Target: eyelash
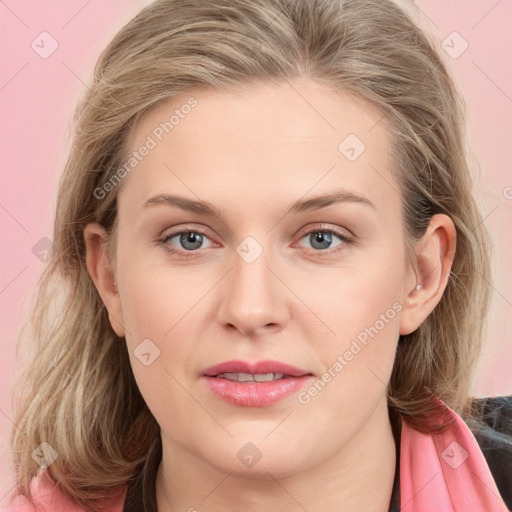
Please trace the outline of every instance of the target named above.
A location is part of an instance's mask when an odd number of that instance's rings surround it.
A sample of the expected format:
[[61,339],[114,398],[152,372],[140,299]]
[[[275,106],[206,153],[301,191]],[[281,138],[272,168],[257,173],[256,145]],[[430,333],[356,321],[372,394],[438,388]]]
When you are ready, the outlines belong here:
[[[209,239],[208,235],[203,228],[195,228],[183,229],[173,232],[158,240],[158,243],[163,246],[164,250],[169,253],[173,253],[186,258],[189,257],[193,257],[198,253],[199,249],[190,251],[180,250],[166,244],[173,238],[179,235],[191,233],[200,234]],[[321,233],[327,233],[331,235],[334,235],[340,239],[342,243],[334,249],[321,250],[309,249],[308,252],[319,255],[331,254],[340,250],[343,245],[354,243],[354,240],[335,228],[325,228],[322,226],[318,227],[302,233],[299,240],[302,240],[305,236],[320,232]]]

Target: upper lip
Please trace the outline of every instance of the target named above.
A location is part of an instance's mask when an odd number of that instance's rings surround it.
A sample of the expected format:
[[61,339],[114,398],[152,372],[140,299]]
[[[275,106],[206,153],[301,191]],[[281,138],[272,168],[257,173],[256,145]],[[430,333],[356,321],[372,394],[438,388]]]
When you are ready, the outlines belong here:
[[277,361],[269,360],[265,360],[252,363],[241,360],[231,360],[207,368],[203,370],[202,375],[209,376],[215,376],[220,374],[229,373],[265,374],[270,373],[281,373],[285,375],[296,377],[307,375],[312,375],[309,371]]

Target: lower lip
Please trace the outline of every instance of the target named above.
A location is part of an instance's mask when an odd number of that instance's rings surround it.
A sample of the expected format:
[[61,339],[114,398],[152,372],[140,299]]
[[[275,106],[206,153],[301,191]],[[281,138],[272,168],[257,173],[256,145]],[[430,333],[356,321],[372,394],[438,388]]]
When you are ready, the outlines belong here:
[[293,377],[260,383],[252,382],[239,382],[215,377],[203,376],[211,390],[221,398],[236,405],[247,407],[264,407],[269,406],[299,391],[312,376]]

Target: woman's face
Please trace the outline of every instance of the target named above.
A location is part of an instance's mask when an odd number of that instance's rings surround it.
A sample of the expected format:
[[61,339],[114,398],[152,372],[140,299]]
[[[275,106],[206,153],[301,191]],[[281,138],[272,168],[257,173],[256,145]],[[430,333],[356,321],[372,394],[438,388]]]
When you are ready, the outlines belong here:
[[[355,96],[335,92],[318,83],[303,79],[287,84],[258,84],[236,94],[208,90],[184,94],[154,108],[139,121],[129,140],[130,153],[137,152],[120,190],[116,267],[117,296],[109,302],[112,323],[119,335],[125,335],[135,376],[142,395],[160,425],[165,455],[192,455],[204,464],[235,473],[285,475],[316,465],[342,449],[366,450],[356,439],[367,429],[375,428],[387,419],[386,393],[399,335],[405,329],[403,303],[418,283],[406,257],[399,186],[392,174],[389,137],[382,114]],[[211,368],[230,361],[229,366]]]

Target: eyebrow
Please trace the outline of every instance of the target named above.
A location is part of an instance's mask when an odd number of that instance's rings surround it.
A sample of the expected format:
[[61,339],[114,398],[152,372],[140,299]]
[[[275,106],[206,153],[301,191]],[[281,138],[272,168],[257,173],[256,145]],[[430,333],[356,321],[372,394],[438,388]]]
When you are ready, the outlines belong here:
[[[370,207],[376,210],[375,205],[367,198],[346,190],[338,190],[332,193],[318,196],[308,199],[299,199],[288,208],[284,215],[316,210],[338,203],[352,203],[359,204]],[[160,205],[168,205],[177,207],[183,210],[205,215],[218,217],[224,222],[223,216],[220,211],[209,202],[198,200],[194,200],[174,195],[166,194],[162,193],[152,197],[144,202],[142,209]]]

